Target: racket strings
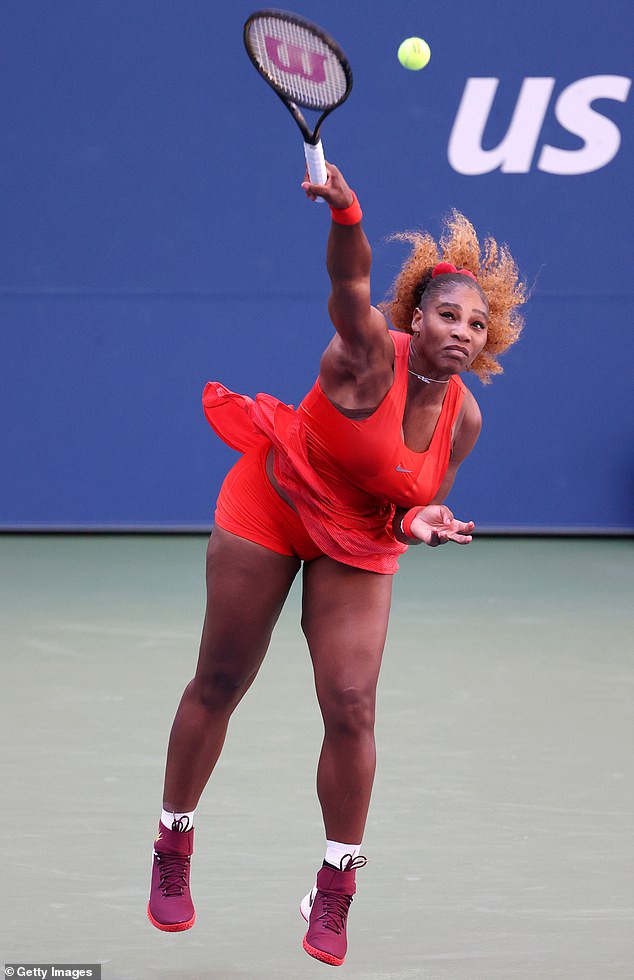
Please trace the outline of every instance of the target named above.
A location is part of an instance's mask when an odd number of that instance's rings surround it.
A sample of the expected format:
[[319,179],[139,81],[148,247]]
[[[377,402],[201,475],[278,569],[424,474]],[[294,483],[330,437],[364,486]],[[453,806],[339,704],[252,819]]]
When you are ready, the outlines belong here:
[[348,90],[348,78],[337,56],[321,38],[300,25],[277,18],[263,17],[253,20],[249,27],[248,36],[250,46],[259,68],[285,95],[298,105],[318,111],[334,108],[345,96]]

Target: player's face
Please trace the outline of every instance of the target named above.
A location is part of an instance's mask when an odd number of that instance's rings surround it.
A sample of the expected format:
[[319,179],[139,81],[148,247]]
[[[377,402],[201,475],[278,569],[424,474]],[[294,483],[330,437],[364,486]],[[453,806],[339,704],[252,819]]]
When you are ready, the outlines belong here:
[[488,311],[487,305],[478,290],[467,285],[453,285],[433,294],[424,302],[422,310],[415,309],[412,324],[414,335],[413,348],[431,367],[451,373],[458,373],[468,369],[487,343]]

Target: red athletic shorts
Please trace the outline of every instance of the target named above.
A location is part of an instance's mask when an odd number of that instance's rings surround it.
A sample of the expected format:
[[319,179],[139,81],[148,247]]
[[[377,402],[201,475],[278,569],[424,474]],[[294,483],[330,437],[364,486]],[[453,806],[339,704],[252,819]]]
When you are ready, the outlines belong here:
[[263,546],[279,554],[296,557],[305,561],[313,560],[323,554],[310,537],[298,514],[273,488],[266,471],[266,460],[270,446],[270,442],[246,452],[230,470],[223,483],[218,497],[215,515],[215,523],[224,529]]

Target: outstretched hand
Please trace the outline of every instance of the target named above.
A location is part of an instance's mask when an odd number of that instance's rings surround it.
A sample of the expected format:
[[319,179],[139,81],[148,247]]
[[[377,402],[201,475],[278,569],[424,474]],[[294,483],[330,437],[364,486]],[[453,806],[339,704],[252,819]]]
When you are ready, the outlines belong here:
[[307,171],[301,186],[308,198],[314,201],[318,198],[323,198],[330,207],[336,209],[346,209],[354,202],[353,194],[340,171],[336,166],[326,162],[326,168],[328,175],[326,183],[322,185],[311,183]]
[[421,509],[412,522],[410,530],[411,534],[429,546],[434,547],[452,541],[462,545],[469,544],[472,540],[472,532],[475,526],[473,522],[462,522],[454,518],[453,513],[446,505],[430,505]]

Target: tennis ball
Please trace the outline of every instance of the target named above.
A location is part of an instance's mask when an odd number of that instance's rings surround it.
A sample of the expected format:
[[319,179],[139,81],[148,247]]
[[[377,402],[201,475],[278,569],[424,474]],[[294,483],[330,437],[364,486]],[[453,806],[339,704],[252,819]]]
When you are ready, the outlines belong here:
[[402,66],[410,70],[419,70],[425,67],[429,62],[431,55],[431,51],[429,46],[426,41],[418,37],[411,37],[404,40],[400,45],[398,49],[398,59]]

